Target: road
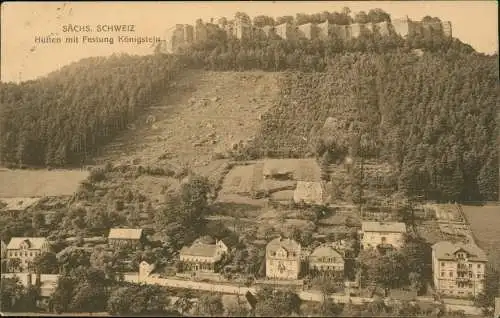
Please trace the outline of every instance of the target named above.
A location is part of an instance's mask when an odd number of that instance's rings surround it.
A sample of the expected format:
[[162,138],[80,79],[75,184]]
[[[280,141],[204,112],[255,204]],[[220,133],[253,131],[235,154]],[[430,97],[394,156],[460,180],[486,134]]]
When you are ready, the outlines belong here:
[[[142,282],[146,284],[157,284],[162,286],[180,288],[191,289],[231,294],[245,295],[248,291],[255,295],[257,291],[257,289],[253,287],[237,286],[228,284],[221,284],[183,280],[171,278],[150,277],[145,278]],[[455,300],[445,300],[445,305],[448,310],[463,310],[466,314],[473,315],[481,315],[481,310],[469,304],[460,304]],[[343,295],[331,295],[330,298],[336,302],[341,303],[346,303],[350,301],[354,304],[361,304],[373,301],[373,298],[359,297],[351,297]],[[300,291],[297,293],[301,300],[308,301],[320,302],[324,299],[320,291]],[[138,283],[139,282],[138,275],[128,275],[124,277],[126,281]],[[426,297],[418,297],[417,299],[421,301],[428,301],[433,299]]]

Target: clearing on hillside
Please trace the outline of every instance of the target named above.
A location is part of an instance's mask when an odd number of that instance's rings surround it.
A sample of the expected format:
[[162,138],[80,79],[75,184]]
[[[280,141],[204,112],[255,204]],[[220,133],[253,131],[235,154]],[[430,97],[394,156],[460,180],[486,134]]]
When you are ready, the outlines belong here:
[[89,172],[82,170],[18,170],[0,169],[0,197],[4,198],[27,197],[59,196],[72,195],[76,192],[81,181],[88,177]]
[[219,196],[219,201],[227,201],[227,196],[241,196],[251,198],[251,196],[257,192],[262,191],[272,194],[276,192],[281,192],[280,195],[286,199],[292,199],[293,190],[295,190],[298,181],[321,181],[321,171],[317,163],[314,159],[266,159],[252,164],[238,165],[232,168],[224,178]]
[[493,263],[500,269],[500,248],[499,250],[500,238],[498,232],[500,228],[500,205],[474,206],[468,206],[464,205],[462,208],[471,227],[477,244],[486,251],[489,257],[489,261]]
[[166,161],[179,166],[187,165],[195,169],[209,163],[215,154],[223,155],[238,144],[252,139],[260,124],[260,115],[267,111],[274,103],[279,94],[277,80],[279,73],[253,72],[227,72],[185,71],[174,84],[175,89],[156,105],[151,106],[133,125],[102,150],[96,162],[114,162],[119,161],[129,163],[135,159],[135,164],[148,165]]

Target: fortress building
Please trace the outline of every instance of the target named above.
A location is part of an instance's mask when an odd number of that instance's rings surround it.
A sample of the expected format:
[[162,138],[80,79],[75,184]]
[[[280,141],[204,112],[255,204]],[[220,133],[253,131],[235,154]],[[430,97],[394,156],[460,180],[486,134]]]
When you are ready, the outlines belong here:
[[374,34],[385,36],[396,34],[404,38],[420,35],[428,37],[433,35],[452,36],[452,27],[450,21],[414,21],[406,17],[395,19],[391,22],[387,21],[376,23],[368,23],[364,24],[356,23],[348,25],[337,25],[331,24],[327,21],[318,24],[312,23],[297,25],[290,23],[285,23],[275,26],[265,26],[261,28],[254,26],[247,17],[239,17],[232,21],[217,24],[211,23],[203,23],[202,19],[197,20],[194,26],[183,24],[178,24],[166,33],[166,52],[173,52],[183,46],[198,42],[202,42],[221,35],[238,39],[255,39],[262,40],[276,38],[287,40],[296,40],[300,38],[312,40],[316,39],[327,40],[333,37],[346,41],[365,35]]

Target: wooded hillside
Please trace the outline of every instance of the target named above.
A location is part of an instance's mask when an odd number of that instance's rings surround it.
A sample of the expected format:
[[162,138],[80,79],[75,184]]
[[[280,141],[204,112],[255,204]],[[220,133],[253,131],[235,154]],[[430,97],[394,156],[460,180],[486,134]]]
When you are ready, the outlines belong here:
[[84,163],[84,159],[118,132],[126,128],[143,110],[165,94],[169,82],[181,67],[177,57],[162,55],[153,55],[144,57],[124,55],[114,55],[108,58],[100,57],[88,58],[66,66],[44,78],[19,84],[7,83],[0,83],[0,162],[33,165],[61,166]]
[[[353,54],[331,59],[325,73],[290,73],[281,84],[281,102],[264,116],[260,136],[249,150],[248,156],[301,157],[310,152],[323,157],[327,151],[329,157],[341,158],[354,148],[359,148],[355,154],[390,162],[400,171],[399,189],[409,194],[437,200],[496,200],[498,196],[498,150],[496,140],[499,132],[496,123],[499,102],[498,93],[498,58],[450,52],[444,55],[428,53],[420,57],[410,54]],[[322,128],[327,117],[333,117],[336,123],[334,128]]]

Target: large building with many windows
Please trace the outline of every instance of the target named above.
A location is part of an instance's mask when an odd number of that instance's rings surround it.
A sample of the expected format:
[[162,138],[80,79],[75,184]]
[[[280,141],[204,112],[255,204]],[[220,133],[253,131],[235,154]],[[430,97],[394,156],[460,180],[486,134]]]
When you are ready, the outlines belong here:
[[[13,237],[7,246],[6,251],[6,257],[9,261],[9,271],[25,271],[29,269],[29,264],[33,261],[35,257],[41,254],[50,250],[50,245],[48,241],[45,237]],[[12,261],[16,259],[19,261]]]
[[487,262],[486,254],[478,246],[471,244],[454,243],[447,241],[442,241],[432,245],[432,260],[433,278],[435,289],[442,294],[466,297],[471,296],[475,296],[483,290],[484,286],[484,275]]
[[361,238],[361,242],[363,249],[386,247],[390,247],[398,249],[402,247],[405,241],[406,227],[405,223],[395,222],[362,222],[362,229],[360,234]]
[[266,247],[266,277],[274,279],[296,280],[299,276],[301,268],[301,245],[295,241],[290,239],[283,239],[280,237],[269,242]]
[[190,246],[183,247],[180,251],[180,261],[183,263],[183,270],[197,272],[197,271],[206,272],[214,272],[216,263],[220,261],[224,255],[228,253],[229,250],[222,240],[214,240],[210,237],[203,237],[198,239]]

